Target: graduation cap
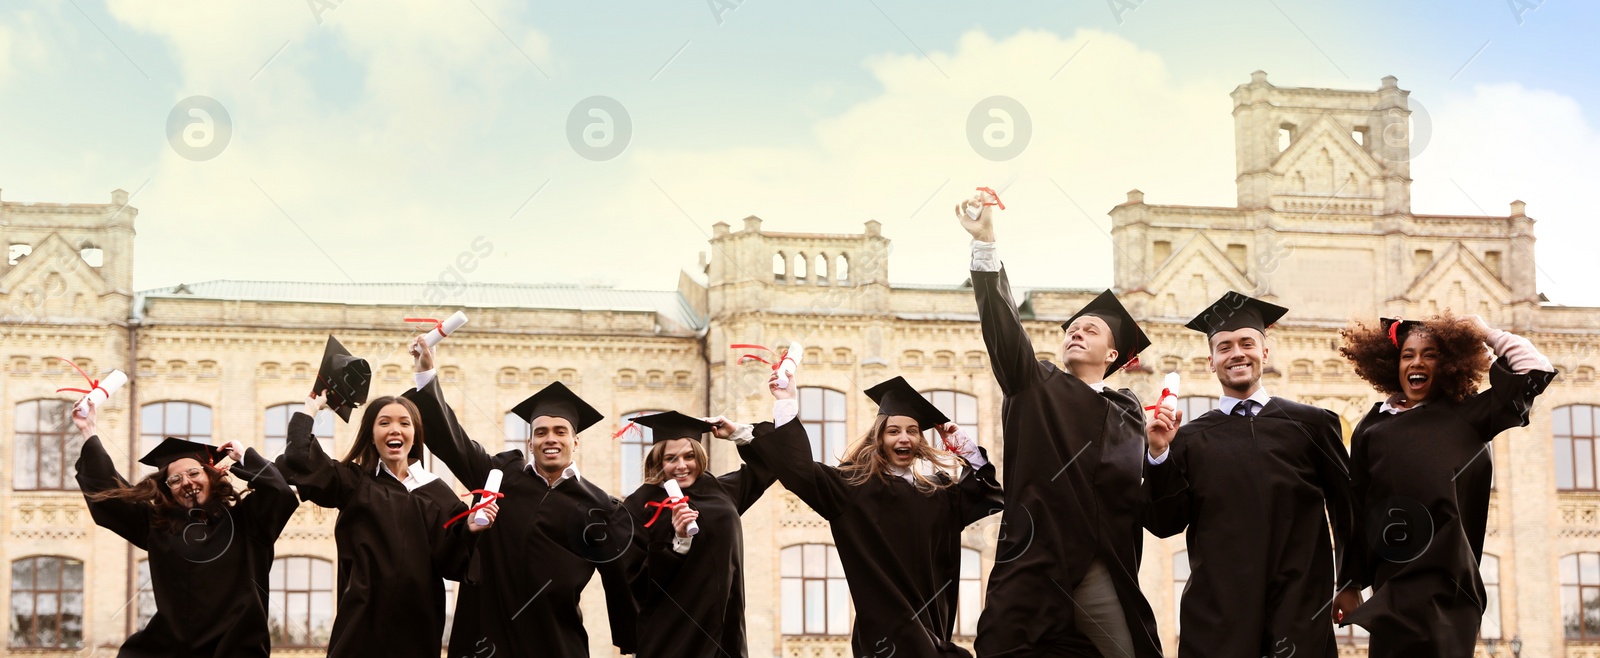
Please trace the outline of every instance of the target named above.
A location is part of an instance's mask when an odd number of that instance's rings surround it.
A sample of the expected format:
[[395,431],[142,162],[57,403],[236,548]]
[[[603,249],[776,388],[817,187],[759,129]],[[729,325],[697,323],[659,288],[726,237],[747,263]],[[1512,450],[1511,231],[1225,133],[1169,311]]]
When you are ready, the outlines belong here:
[[571,423],[574,433],[578,433],[602,420],[604,416],[584,401],[561,382],[555,381],[515,406],[511,412],[532,424],[535,418],[542,416],[550,416],[566,419]]
[[1105,322],[1110,329],[1114,348],[1118,353],[1118,358],[1108,366],[1104,376],[1109,376],[1132,361],[1139,353],[1151,345],[1148,338],[1117,298],[1110,290],[1106,290],[1061,325],[1064,330],[1080,317],[1087,316],[1097,317]]
[[370,364],[365,360],[353,356],[330,334],[312,391],[313,396],[328,391],[328,406],[345,421],[349,422],[352,410],[366,402],[372,378]]
[[214,465],[227,454],[221,447],[171,437],[167,437],[162,442],[139,459],[140,463],[153,467],[163,472],[172,462],[185,458],[192,458],[204,465]]
[[900,375],[865,390],[864,393],[878,405],[880,414],[894,416],[904,416],[913,418],[921,429],[928,429],[950,422],[949,418],[914,388]]
[[1265,333],[1266,329],[1287,313],[1288,309],[1247,296],[1233,291],[1229,291],[1186,324],[1187,328],[1206,334],[1209,338],[1222,331],[1232,331],[1247,328],[1252,328]]
[[632,422],[652,429],[652,444],[671,440],[686,438],[701,442],[703,434],[714,431],[714,426],[700,419],[673,411],[669,411],[649,415],[633,417]]
[[1424,322],[1413,320],[1405,320],[1398,318],[1380,318],[1381,325],[1396,349],[1400,349],[1410,332],[1424,326]]

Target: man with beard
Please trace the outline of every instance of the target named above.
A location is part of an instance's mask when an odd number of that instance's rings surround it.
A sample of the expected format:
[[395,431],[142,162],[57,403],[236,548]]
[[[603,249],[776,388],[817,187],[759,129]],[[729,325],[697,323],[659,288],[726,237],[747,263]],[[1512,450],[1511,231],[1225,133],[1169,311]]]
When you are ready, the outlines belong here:
[[[1191,574],[1181,604],[1179,658],[1262,656],[1274,658],[1338,655],[1332,626],[1335,609],[1354,609],[1354,601],[1335,601],[1334,547],[1343,553],[1353,524],[1347,454],[1336,413],[1268,395],[1259,382],[1269,353],[1265,330],[1288,310],[1230,291],[1186,325],[1208,336],[1210,368],[1216,372],[1224,393],[1217,408],[1178,428],[1167,424],[1151,432],[1145,484],[1149,502],[1147,529],[1163,539],[1185,531]],[[1360,596],[1354,590],[1338,594],[1343,598]],[[1329,522],[1335,539],[1330,547]]]

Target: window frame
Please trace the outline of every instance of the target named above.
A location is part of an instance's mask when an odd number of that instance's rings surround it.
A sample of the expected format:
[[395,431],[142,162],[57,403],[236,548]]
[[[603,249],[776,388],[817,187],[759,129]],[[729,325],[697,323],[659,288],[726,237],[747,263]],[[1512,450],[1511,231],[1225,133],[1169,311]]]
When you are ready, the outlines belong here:
[[[853,627],[853,606],[836,545],[824,543],[798,543],[780,548],[779,629],[781,635],[788,637],[849,637]],[[796,593],[790,584],[797,584],[800,598],[798,613],[799,632],[791,632],[788,599]],[[822,550],[822,575],[808,573],[806,554],[810,550]],[[811,608],[808,604],[814,595],[822,597],[820,615],[821,631],[812,630]],[[791,575],[790,556],[796,561],[800,574]],[[835,617],[841,612],[834,608],[841,603],[846,607],[842,612],[842,619]],[[813,595],[811,585],[820,586],[821,592]]]
[[[10,561],[12,576],[9,593],[10,617],[10,632],[6,645],[10,650],[76,650],[85,647],[85,619],[84,560],[62,555],[27,555]],[[42,596],[53,596],[55,609],[54,622],[55,644],[41,643],[41,622],[39,601]],[[18,596],[32,596],[30,603],[29,628],[25,631],[18,627],[19,618],[15,603]],[[54,561],[56,576],[54,589],[41,589],[39,579],[44,561]],[[19,588],[16,577],[18,564],[31,561],[30,582],[26,588]],[[69,625],[69,597],[75,596],[77,625],[75,643],[67,633]],[[77,571],[77,589],[68,589],[68,569],[75,566]],[[28,641],[18,644],[19,636],[26,632]]]
[[[849,445],[848,430],[848,399],[844,392],[831,388],[819,386],[802,386],[797,389],[798,418],[806,432],[814,460],[829,465],[838,465]],[[822,410],[816,417],[808,416],[808,410],[814,406],[804,403],[809,391],[814,391]],[[832,418],[828,412],[833,400],[837,401],[838,418]]]
[[[331,637],[331,630],[337,612],[336,579],[333,561],[310,555],[286,555],[275,558],[268,576],[268,630],[273,648],[296,649],[326,648]],[[293,595],[305,595],[305,618],[301,630],[304,634],[303,641],[293,636],[293,631],[290,627],[290,600]],[[294,560],[306,560],[306,589],[290,589],[288,581],[290,564]],[[326,595],[325,625],[319,629],[312,626],[317,620],[317,595]],[[279,616],[284,626],[273,628],[274,616]],[[319,576],[326,576],[326,588],[318,587]]]
[[[53,398],[38,398],[19,402],[13,407],[12,476],[11,484],[14,491],[79,491],[71,466],[76,460],[85,440],[70,420],[54,431],[46,432],[44,420],[52,415],[44,412],[47,403],[58,409],[56,419],[67,418],[75,401]],[[51,483],[44,482],[43,458],[48,453],[43,449],[46,439],[54,439],[55,449],[60,452],[55,481]],[[23,454],[25,445],[30,446],[33,464],[28,479],[18,470],[26,464]],[[31,408],[33,415],[32,423],[21,422],[25,408]]]

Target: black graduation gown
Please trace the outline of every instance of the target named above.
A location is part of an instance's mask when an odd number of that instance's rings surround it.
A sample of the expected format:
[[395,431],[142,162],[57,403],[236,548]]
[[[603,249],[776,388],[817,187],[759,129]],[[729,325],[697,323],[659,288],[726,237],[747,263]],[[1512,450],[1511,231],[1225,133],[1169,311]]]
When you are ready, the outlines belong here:
[[776,478],[749,446],[737,448],[745,463],[737,471],[719,476],[704,474],[682,492],[689,497],[689,506],[698,511],[699,534],[693,538],[688,554],[680,555],[672,550],[674,533],[670,508],[663,509],[650,528],[643,527],[657,511],[644,503],[665,501],[667,494],[660,485],[644,484],[624,501],[615,533],[633,539],[627,565],[638,608],[638,654],[640,658],[745,658],[746,648],[742,521],[739,517],[760,499]]
[[445,622],[445,592],[441,578],[463,579],[475,536],[467,532],[466,518],[446,530],[442,525],[468,507],[439,479],[411,491],[391,475],[328,457],[312,435],[313,418],[298,412],[289,421],[286,450],[277,462],[280,470],[305,501],[340,510],[334,531],[338,553],[338,607],[328,646],[328,657],[351,658],[379,655],[397,657],[438,658]]
[[895,656],[899,658],[969,658],[969,652],[951,642],[959,593],[961,533],[965,527],[1003,508],[1002,494],[991,463],[977,470],[968,468],[959,483],[931,492],[923,492],[899,476],[876,477],[858,486],[851,486],[839,469],[813,461],[808,435],[797,419],[773,429],[769,422],[758,426],[756,439],[750,444],[786,487],[828,521],[857,615],[852,630],[852,656]]
[[1380,413],[1378,403],[1360,423],[1352,436],[1352,485],[1357,511],[1354,541],[1344,557],[1344,573],[1358,585],[1374,587],[1373,596],[1345,620],[1370,630],[1370,657],[1451,657],[1472,655],[1482,617],[1486,592],[1479,570],[1487,521],[1493,469],[1489,453],[1492,438],[1509,428],[1527,426],[1533,401],[1555,377],[1553,372],[1535,370],[1518,375],[1501,359],[1490,370],[1490,388],[1459,402],[1435,401],[1398,414]]
[[989,582],[987,604],[980,618],[975,648],[981,656],[1030,656],[1047,648],[1095,657],[1099,652],[1075,626],[1076,607],[1070,597],[1096,558],[1110,573],[1138,658],[1153,658],[1162,655],[1154,614],[1138,585],[1143,537],[1140,483],[1146,443],[1144,411],[1136,396],[1127,390],[1097,392],[1077,377],[1037,359],[1014,304],[1004,269],[999,272],[971,272],[983,334],[995,375],[1005,396],[1002,407],[1005,498],[1004,528]]
[[[182,529],[177,532],[156,529],[151,504],[121,500],[87,501],[94,522],[148,552],[150,577],[157,610],[144,629],[134,633],[120,646],[119,658],[267,658],[271,650],[267,619],[268,578],[274,559],[274,543],[298,505],[295,495],[274,466],[252,449],[247,449],[243,461],[232,466],[229,472],[248,483],[250,490],[219,519],[208,519],[198,513],[176,520]],[[96,435],[85,442],[76,466],[78,487],[86,495],[127,485]]]
[[1191,574],[1181,602],[1180,658],[1231,658],[1239,656],[1336,656],[1331,603],[1335,589],[1335,548],[1344,553],[1353,521],[1346,451],[1337,415],[1330,411],[1274,397],[1254,417],[1234,416],[1214,409],[1180,427],[1164,463],[1148,467],[1145,485],[1150,502],[1147,528],[1159,538],[1185,531]]
[[435,380],[421,390],[412,389],[404,394],[418,406],[422,419],[426,447],[469,489],[483,488],[491,468],[502,470],[500,510],[494,528],[478,540],[468,579],[460,586],[449,646],[450,656],[488,656],[492,650],[496,655],[588,658],[588,638],[579,608],[581,593],[598,568],[604,585],[614,644],[627,653],[634,652],[635,612],[622,560],[626,542],[607,531],[619,501],[582,477],[565,479],[553,487],[530,467],[520,449],[490,455],[461,428]]

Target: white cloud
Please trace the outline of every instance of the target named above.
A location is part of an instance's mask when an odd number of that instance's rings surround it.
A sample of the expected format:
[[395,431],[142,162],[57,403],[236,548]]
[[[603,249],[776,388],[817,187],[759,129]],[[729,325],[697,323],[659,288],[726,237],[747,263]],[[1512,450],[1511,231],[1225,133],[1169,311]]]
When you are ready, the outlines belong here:
[[1536,228],[1539,289],[1557,303],[1600,306],[1600,292],[1593,284],[1600,279],[1600,266],[1596,266],[1592,248],[1600,241],[1600,228],[1594,221],[1592,192],[1596,175],[1600,173],[1600,133],[1586,121],[1577,101],[1561,94],[1509,83],[1477,85],[1470,95],[1432,104],[1433,134],[1429,147],[1413,161],[1413,211],[1435,215],[1449,213],[1507,215],[1511,200],[1526,201],[1528,215],[1539,221]]

